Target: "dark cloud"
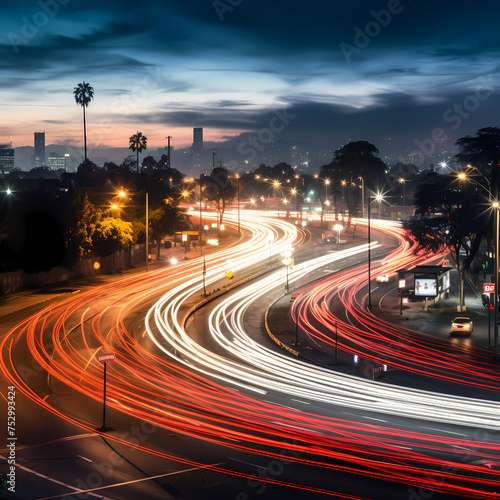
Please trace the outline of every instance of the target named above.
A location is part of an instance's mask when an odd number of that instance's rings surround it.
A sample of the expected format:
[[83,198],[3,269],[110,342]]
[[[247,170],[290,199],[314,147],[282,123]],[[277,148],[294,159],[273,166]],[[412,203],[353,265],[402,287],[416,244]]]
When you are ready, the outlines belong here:
[[[197,126],[255,133],[268,126],[280,102],[295,117],[281,133],[292,139],[334,143],[355,137],[380,142],[393,135],[408,144],[441,126],[454,136],[491,122],[491,116],[498,115],[496,91],[454,129],[450,129],[454,106],[463,103],[474,89],[476,78],[490,73],[495,81],[500,76],[497,62],[500,49],[497,22],[500,5],[490,2],[452,1],[362,0],[352,3],[328,0],[311,0],[305,4],[294,0],[246,0],[222,13],[212,1],[152,0],[140,3],[123,0],[69,2],[14,50],[12,34],[21,36],[27,20],[33,20],[40,8],[39,4],[26,0],[20,0],[8,8],[0,22],[4,36],[0,41],[0,74],[4,91],[38,92],[43,96],[67,92],[67,81],[106,81],[106,85],[96,89],[96,95],[117,99],[124,97],[138,103],[131,113],[106,117],[117,123],[131,122],[188,127]],[[161,68],[163,77],[156,90],[169,106],[148,105],[147,96],[142,102],[134,88],[152,67]],[[183,93],[182,100],[173,103],[175,93]],[[351,56],[346,58],[346,44],[352,48]],[[255,80],[255,94],[242,98],[243,92],[252,93]],[[450,124],[442,117],[450,109]],[[389,5],[397,5],[396,11],[388,14]],[[257,104],[252,99],[268,95]]]

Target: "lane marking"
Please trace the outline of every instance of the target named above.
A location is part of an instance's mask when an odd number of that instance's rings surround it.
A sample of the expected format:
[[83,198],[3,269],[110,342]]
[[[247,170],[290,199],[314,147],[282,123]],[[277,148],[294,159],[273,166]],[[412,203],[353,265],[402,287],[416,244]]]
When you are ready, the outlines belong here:
[[[82,490],[68,485],[64,485],[79,493],[84,493],[101,498],[106,498],[104,499],[111,500],[106,497],[99,495],[94,494],[91,492],[107,489],[139,483],[152,480],[170,476],[177,475],[201,469],[205,469],[211,467],[215,467],[220,466],[225,464],[221,462],[222,463],[209,464],[202,466],[173,472],[154,476],[150,476],[145,478],[107,485],[101,486],[101,487],[84,490]],[[61,499],[74,493],[67,493],[54,496],[41,498],[36,500],[50,500]]]

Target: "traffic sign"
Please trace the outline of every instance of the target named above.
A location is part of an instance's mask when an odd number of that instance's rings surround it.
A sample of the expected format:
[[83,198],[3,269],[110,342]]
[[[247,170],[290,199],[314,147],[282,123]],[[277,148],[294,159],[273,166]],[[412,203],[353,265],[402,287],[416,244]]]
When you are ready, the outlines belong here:
[[405,288],[406,284],[406,280],[404,279],[400,279],[399,282],[399,288]]
[[115,357],[114,353],[104,353],[98,356],[99,363],[100,362],[105,362],[110,361],[115,359]]
[[234,277],[232,276],[234,276],[232,271],[227,271],[225,274],[226,278],[230,280]]
[[483,293],[495,293],[495,284],[493,283],[484,283],[483,288]]

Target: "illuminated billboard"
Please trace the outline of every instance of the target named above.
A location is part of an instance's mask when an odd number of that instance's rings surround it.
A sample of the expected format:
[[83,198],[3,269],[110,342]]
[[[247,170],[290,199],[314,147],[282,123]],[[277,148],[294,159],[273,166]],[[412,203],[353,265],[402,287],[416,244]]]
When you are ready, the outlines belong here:
[[437,296],[437,278],[415,278],[415,296],[432,297]]

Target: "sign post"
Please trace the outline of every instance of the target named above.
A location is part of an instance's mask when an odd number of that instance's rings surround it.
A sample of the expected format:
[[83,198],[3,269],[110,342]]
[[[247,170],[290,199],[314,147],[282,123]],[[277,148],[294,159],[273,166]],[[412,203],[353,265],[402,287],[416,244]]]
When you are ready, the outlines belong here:
[[103,422],[102,427],[95,429],[101,432],[106,432],[113,429],[106,426],[106,382],[107,362],[115,359],[114,353],[104,353],[98,356],[99,362],[102,362],[104,366],[103,367]]
[[491,303],[491,293],[495,294],[495,284],[493,283],[484,283],[483,286],[483,293],[485,294],[489,294],[488,315],[488,349],[492,348],[491,347],[491,311],[493,307]]
[[399,279],[399,283],[400,299],[400,315],[402,315],[403,311],[403,290],[406,284],[406,280],[404,279]]

